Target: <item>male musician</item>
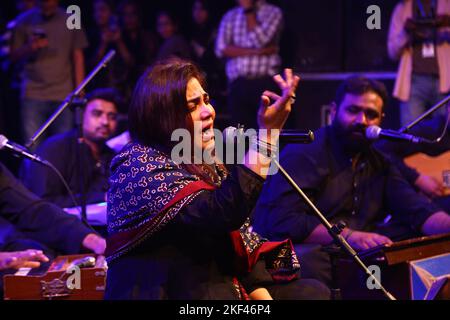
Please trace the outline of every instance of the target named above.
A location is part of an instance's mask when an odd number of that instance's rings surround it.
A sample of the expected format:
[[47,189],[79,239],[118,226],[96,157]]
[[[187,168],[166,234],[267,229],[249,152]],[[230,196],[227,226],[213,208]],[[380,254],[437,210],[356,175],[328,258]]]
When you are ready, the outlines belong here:
[[[352,77],[343,82],[337,91],[334,107],[332,125],[318,130],[315,134],[316,140],[310,145],[287,145],[280,156],[281,163],[327,218],[334,222],[341,220],[345,221],[347,225],[342,234],[355,249],[362,250],[389,243],[395,240],[422,234],[427,235],[450,232],[450,216],[431,203],[423,196],[418,194],[392,163],[374,148],[365,137],[365,130],[368,126],[380,124],[387,95],[383,83],[360,77]],[[332,243],[332,238],[300,197],[280,173],[268,178],[260,197],[253,216],[253,229],[272,240],[290,238],[296,243],[326,245]],[[392,215],[390,221],[386,224],[388,214]]]
[[[21,266],[38,267],[41,262],[46,262],[60,254],[74,254],[86,249],[102,255],[106,246],[105,240],[99,236],[90,228],[84,225],[77,217],[67,214],[56,206],[39,198],[24,187],[12,174],[9,170],[0,163],[0,269],[16,268]],[[1,280],[2,274],[0,274],[0,292],[1,290]]]
[[[83,192],[83,187],[86,194],[87,203],[105,202],[105,193],[108,189],[109,165],[115,152],[107,146],[106,141],[116,132],[118,110],[121,100],[116,90],[110,89],[96,89],[86,96],[87,103],[84,108],[82,125],[83,133],[83,143],[79,145],[77,131],[75,130],[51,137],[47,140],[37,149],[36,153],[54,165],[61,173],[74,193],[79,194]],[[37,195],[62,207],[73,207],[73,202],[62,182],[50,169],[41,165],[27,161],[22,168],[21,177],[27,187]],[[84,178],[84,186],[80,184]]]
[[[450,213],[450,196],[445,196],[448,188],[448,182],[445,185],[442,180],[434,176],[427,174],[426,170],[422,171],[409,166],[404,162],[404,158],[416,155],[420,153],[433,157],[443,157],[446,152],[450,151],[450,128],[447,124],[450,114],[450,105],[449,103],[447,114],[440,114],[430,119],[426,119],[419,123],[411,129],[409,133],[421,137],[434,141],[442,135],[442,139],[438,142],[432,143],[413,144],[406,141],[396,141],[380,140],[375,145],[378,149],[394,159],[396,161],[401,172],[409,182],[435,202],[446,211]],[[444,165],[439,167],[441,160],[436,160],[436,163],[431,161],[423,164],[432,167],[437,171],[441,171],[442,177],[447,174],[449,169],[448,162],[443,161]]]
[[221,20],[216,42],[215,50],[217,57],[226,59],[226,72],[229,84],[228,107],[234,123],[244,125],[248,128],[257,128],[255,116],[260,98],[260,93],[273,87],[272,75],[277,73],[282,61],[278,52],[283,22],[283,15],[280,8],[268,3],[264,0],[236,0],[238,5],[227,12]]

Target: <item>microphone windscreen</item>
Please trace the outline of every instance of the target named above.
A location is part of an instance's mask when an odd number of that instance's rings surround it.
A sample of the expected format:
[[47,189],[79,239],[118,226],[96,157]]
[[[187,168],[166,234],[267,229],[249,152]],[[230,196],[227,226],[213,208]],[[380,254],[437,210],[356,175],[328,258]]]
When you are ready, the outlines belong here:
[[373,140],[378,139],[381,129],[380,127],[373,125],[366,128],[365,133],[366,137],[369,139]]

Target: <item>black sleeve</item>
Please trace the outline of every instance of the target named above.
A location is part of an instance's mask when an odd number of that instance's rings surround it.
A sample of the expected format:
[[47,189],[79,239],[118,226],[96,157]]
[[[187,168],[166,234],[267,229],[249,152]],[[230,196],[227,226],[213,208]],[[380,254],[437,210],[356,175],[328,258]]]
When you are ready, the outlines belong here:
[[[26,160],[22,166],[20,176],[26,187],[38,196],[62,207],[71,207],[75,206],[63,184],[59,178],[53,170],[43,165]],[[68,177],[67,171],[71,163],[68,163],[68,159],[67,155],[71,154],[68,146],[58,141],[46,141],[40,146],[36,152],[39,156],[53,164],[56,169],[67,179]],[[66,182],[70,185],[70,181]],[[73,189],[73,185],[69,187]]]
[[[268,178],[262,192],[252,216],[252,224],[256,232],[269,239],[275,241],[279,241],[289,238],[296,242],[301,242],[321,223],[310,211],[308,207],[298,194],[280,173]],[[280,157],[281,164],[294,180],[313,202],[320,192],[321,182],[322,178],[326,173],[323,165],[319,162],[326,158],[309,149],[305,150],[298,146],[288,147],[282,153]]]
[[259,195],[263,183],[263,179],[252,171],[244,166],[239,166],[234,167],[227,178],[217,190],[211,191],[202,191],[190,204],[186,205],[174,219],[174,223],[179,223],[184,224],[210,232],[232,231],[238,229],[243,224],[253,208]]
[[408,146],[401,142],[400,143],[396,143],[389,141],[382,141],[376,143],[376,147],[378,151],[379,151],[393,163],[395,164],[400,172],[406,179],[411,185],[414,185],[416,180],[420,175],[418,171],[411,167],[407,165],[404,161],[404,157],[410,154],[410,152],[419,152],[413,149],[407,150]]
[[386,196],[388,203],[388,208],[393,217],[393,221],[399,222],[416,232],[420,232],[423,223],[434,213],[441,210],[441,209],[432,203],[428,198],[417,192],[403,176],[395,165],[391,165],[386,190]]
[[93,230],[87,227],[76,217],[68,214],[58,207],[39,198],[29,191],[2,165],[0,165],[0,216],[13,224],[22,232],[29,237],[46,245],[62,253],[67,254],[78,253],[81,248],[83,239],[90,233],[95,233]]
[[409,183],[413,186],[414,186],[416,181],[420,175],[420,173],[415,169],[407,165],[402,159],[398,159],[396,163],[397,167],[401,173]]

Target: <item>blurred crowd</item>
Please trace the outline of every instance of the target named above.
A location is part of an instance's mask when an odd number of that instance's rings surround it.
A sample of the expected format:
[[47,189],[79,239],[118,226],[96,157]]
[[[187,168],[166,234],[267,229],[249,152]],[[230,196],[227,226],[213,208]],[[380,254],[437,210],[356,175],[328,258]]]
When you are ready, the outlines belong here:
[[[128,0],[121,1],[103,0],[92,1],[90,10],[94,24],[75,33],[64,29],[67,16],[60,1],[54,0],[33,1],[29,0],[19,0],[15,2],[18,15],[14,20],[3,23],[1,39],[0,62],[2,74],[0,109],[0,130],[16,140],[24,142],[38,129],[64,99],[101,60],[110,49],[116,50],[116,55],[106,69],[101,71],[88,85],[87,91],[99,88],[115,88],[123,98],[119,112],[125,114],[134,87],[139,77],[147,67],[156,61],[173,57],[183,58],[195,61],[207,74],[210,95],[219,99],[225,95],[226,81],[223,62],[214,54],[214,46],[219,22],[212,19],[210,7],[213,1],[203,0],[194,0],[192,4],[189,28],[183,31],[177,16],[169,10],[161,10],[156,13],[155,25],[148,29],[144,25],[145,14],[140,1]],[[73,120],[69,112],[64,112],[47,136],[65,131],[71,127]],[[122,124],[121,129],[125,128],[127,124]],[[59,22],[55,17],[62,17]],[[18,119],[21,126],[17,125]]]

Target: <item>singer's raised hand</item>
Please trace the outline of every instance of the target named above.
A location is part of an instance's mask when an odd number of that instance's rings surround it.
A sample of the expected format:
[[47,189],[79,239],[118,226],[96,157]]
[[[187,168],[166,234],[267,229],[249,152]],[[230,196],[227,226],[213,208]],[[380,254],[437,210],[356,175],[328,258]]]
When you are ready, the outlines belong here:
[[269,129],[267,130],[276,129],[281,130],[285,123],[291,110],[291,106],[295,99],[295,93],[300,77],[293,74],[292,69],[284,69],[284,77],[278,74],[273,77],[274,80],[282,91],[281,96],[271,91],[264,91],[261,97],[261,104],[259,109],[257,118],[259,127],[261,129]]

